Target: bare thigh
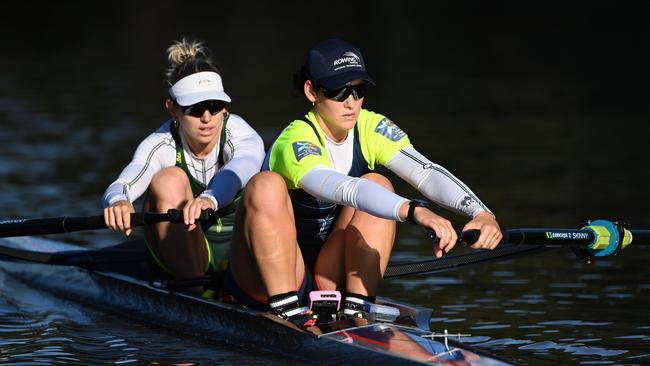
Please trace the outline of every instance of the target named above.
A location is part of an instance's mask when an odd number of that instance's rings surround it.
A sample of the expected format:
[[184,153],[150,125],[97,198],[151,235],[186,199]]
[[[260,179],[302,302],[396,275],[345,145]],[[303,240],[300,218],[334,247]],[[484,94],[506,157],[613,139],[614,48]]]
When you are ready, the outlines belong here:
[[245,293],[259,301],[265,301],[267,296],[297,290],[304,275],[304,265],[302,255],[296,241],[296,231],[291,201],[284,181],[278,174],[270,172],[261,172],[252,178],[246,186],[236,217],[231,248],[231,271],[238,285]]
[[[204,235],[200,227],[188,233],[184,224],[158,223],[160,224],[145,226],[145,235],[148,245],[158,259],[175,278],[191,278],[203,275],[208,264],[209,257]],[[177,167],[170,167],[162,170],[155,175],[149,187],[144,203],[144,211],[166,212],[169,208],[181,209],[193,197],[188,178],[185,172]]]
[[[395,221],[383,219],[355,209],[351,207],[344,207],[340,212],[334,227],[322,248],[316,263],[315,271],[316,279],[320,287],[324,289],[335,289],[373,295],[382,277],[390,257],[395,237]],[[392,185],[388,179],[379,174],[370,173],[363,176],[363,178],[369,179],[393,191]]]

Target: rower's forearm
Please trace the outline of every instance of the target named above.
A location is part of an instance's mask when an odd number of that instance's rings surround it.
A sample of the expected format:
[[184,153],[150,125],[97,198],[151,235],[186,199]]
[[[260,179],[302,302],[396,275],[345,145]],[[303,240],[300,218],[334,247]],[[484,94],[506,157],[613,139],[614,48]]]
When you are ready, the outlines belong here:
[[475,217],[478,213],[489,210],[469,188],[461,180],[457,178],[443,167],[432,162],[413,148],[409,147],[402,150],[395,155],[388,163],[388,168],[414,187],[418,189],[422,194],[430,200],[443,207],[470,217]]

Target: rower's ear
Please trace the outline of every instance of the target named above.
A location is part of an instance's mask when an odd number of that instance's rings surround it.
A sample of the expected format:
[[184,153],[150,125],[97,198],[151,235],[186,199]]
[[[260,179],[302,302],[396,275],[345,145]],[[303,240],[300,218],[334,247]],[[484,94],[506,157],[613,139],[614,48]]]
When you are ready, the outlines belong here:
[[165,107],[172,116],[175,116],[175,114],[177,111],[178,107],[175,102],[168,98],[165,102]]
[[316,93],[317,89],[311,80],[306,80],[304,84],[304,91],[305,95],[307,98],[312,104],[316,102]]

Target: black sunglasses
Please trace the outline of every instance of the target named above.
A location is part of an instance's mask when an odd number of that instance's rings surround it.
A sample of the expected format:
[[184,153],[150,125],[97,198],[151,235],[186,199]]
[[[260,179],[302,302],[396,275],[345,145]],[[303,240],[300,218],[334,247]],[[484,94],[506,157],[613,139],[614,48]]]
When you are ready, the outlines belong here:
[[331,90],[323,90],[324,95],[328,98],[336,101],[341,102],[345,100],[352,94],[355,100],[358,100],[364,97],[367,91],[368,86],[367,82],[362,84],[346,86],[342,88]]
[[189,106],[180,106],[182,111],[184,115],[188,115],[193,117],[200,118],[204,113],[207,109],[212,115],[215,115],[225,108],[225,102],[218,100],[206,100],[194,104]]

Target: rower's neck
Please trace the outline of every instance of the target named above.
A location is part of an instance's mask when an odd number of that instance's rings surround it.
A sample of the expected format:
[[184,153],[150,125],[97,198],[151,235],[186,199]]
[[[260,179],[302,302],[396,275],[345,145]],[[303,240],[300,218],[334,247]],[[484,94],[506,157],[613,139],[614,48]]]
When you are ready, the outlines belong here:
[[325,134],[330,140],[336,143],[341,143],[345,141],[348,135],[349,131],[350,130],[337,128],[325,122],[321,117],[317,115],[317,121]]

